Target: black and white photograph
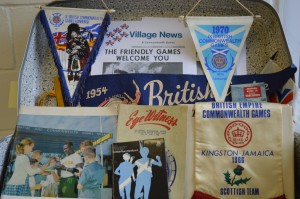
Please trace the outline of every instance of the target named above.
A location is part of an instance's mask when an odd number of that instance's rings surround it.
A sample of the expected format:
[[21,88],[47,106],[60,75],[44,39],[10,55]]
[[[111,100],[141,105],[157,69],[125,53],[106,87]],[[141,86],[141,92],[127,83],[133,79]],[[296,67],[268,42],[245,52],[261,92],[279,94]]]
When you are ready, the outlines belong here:
[[139,73],[160,74],[183,74],[183,63],[181,62],[106,62],[104,63],[103,64],[103,74],[122,74]]

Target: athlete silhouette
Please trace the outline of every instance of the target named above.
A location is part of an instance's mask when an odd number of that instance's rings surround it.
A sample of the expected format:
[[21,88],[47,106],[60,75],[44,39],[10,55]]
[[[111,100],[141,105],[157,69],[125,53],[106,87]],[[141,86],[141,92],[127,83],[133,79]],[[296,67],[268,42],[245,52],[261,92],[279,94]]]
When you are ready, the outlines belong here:
[[[148,199],[151,185],[151,178],[153,177],[152,172],[152,165],[155,165],[161,167],[162,163],[160,159],[160,156],[156,156],[157,161],[148,157],[149,151],[150,150],[146,147],[142,147],[140,150],[140,154],[142,157],[134,162],[134,166],[135,165],[138,167],[136,181],[136,185],[135,189],[134,198],[137,199],[141,198]],[[144,193],[142,193],[142,190],[144,190]]]
[[132,163],[134,156],[130,156],[129,152],[122,155],[124,156],[123,157],[124,161],[117,167],[114,173],[120,176],[119,183],[118,181],[119,187],[119,192],[122,199],[125,199],[125,195],[127,199],[130,199],[131,186],[132,180],[135,180],[134,176],[133,169],[135,165],[133,164]]

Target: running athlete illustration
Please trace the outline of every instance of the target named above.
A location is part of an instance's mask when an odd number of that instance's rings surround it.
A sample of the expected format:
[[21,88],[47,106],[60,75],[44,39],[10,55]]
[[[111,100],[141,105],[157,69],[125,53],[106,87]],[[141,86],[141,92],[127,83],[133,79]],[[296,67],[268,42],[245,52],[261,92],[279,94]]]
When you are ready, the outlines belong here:
[[135,81],[136,80],[132,80],[136,90],[135,91],[135,97],[134,99],[131,97],[125,92],[123,94],[119,94],[108,99],[102,102],[97,106],[99,107],[109,107],[115,104],[136,104],[136,106],[139,102],[141,97],[141,93],[139,87]]
[[[141,158],[133,162],[134,156],[132,156],[128,153],[123,153],[123,160],[120,164],[115,170],[115,174],[120,176],[118,183],[119,188],[119,192],[122,199],[130,199],[131,188],[132,182],[135,182],[134,199],[148,199],[149,197],[151,182],[153,176],[152,171],[152,167],[153,165],[157,166],[162,167],[162,163],[160,157],[161,156],[156,156],[156,160],[148,157],[149,153],[149,149],[146,147],[141,147],[139,151]],[[137,167],[136,177],[134,176],[135,172],[135,167]]]
[[155,165],[160,167],[162,166],[162,162],[161,161],[160,156],[156,156],[157,161],[148,157],[149,151],[150,150],[146,147],[142,147],[140,150],[140,154],[142,157],[134,162],[134,164],[138,167],[136,181],[136,185],[135,189],[134,198],[137,199],[141,198],[148,199],[151,185],[151,178],[153,177],[152,170],[152,165]]
[[129,152],[122,155],[124,160],[117,168],[116,167],[115,174],[120,176],[119,183],[118,181],[119,187],[119,192],[122,199],[125,199],[125,195],[127,199],[130,199],[131,186],[132,180],[134,181],[135,179],[133,169],[135,165],[131,163],[133,162],[134,156],[130,156]]

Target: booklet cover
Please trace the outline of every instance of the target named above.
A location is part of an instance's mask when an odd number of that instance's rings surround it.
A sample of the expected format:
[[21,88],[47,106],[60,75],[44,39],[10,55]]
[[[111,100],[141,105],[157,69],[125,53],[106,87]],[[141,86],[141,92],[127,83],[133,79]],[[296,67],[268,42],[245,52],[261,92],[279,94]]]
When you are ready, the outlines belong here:
[[163,138],[158,138],[156,139],[137,141],[115,143],[112,145],[113,167],[114,174],[113,177],[113,195],[114,199],[127,198],[125,199],[142,198],[156,199],[161,198],[168,199],[168,188],[165,149],[165,142]]
[[195,105],[193,104],[190,104],[186,105],[179,105],[182,106],[186,106],[187,108],[187,130],[186,151],[186,162],[185,183],[185,191],[184,199],[191,199],[193,195],[194,191],[195,181],[194,172],[195,174],[195,145],[194,147],[195,141]]
[[185,176],[186,154],[187,120],[187,107],[181,106],[147,106],[129,105],[121,104],[119,107],[118,123],[117,128],[117,142],[124,142],[149,139],[161,138],[165,138],[166,155],[168,184],[169,188],[169,196],[173,199],[180,199],[184,198]]
[[[54,167],[50,165],[50,161],[58,163],[56,166],[63,165],[71,172],[79,170],[82,166],[78,168],[71,164],[67,166],[68,162],[78,162],[79,166],[82,160],[80,146],[84,142],[89,141],[88,145],[93,144],[96,150],[96,160],[103,169],[103,179],[101,183],[101,194],[102,198],[112,198],[112,168],[111,145],[114,141],[115,131],[116,133],[117,112],[115,108],[80,108],[70,107],[66,108],[46,107],[29,107],[21,106],[18,121],[18,126],[14,142],[12,148],[10,161],[5,166],[7,171],[5,177],[1,198],[24,198],[25,195],[18,192],[19,189],[14,189],[8,192],[4,190],[14,172],[14,171],[21,172],[16,170],[16,164],[12,164],[17,157],[15,152],[17,144],[21,144],[23,139],[30,138],[34,144],[32,151],[28,153],[31,158],[33,151],[41,151],[43,155],[38,165],[48,165],[44,172],[51,173]],[[77,186],[75,189],[75,195],[71,195],[65,196],[56,185],[53,189],[58,189],[56,197],[77,198],[79,193]],[[65,152],[72,144],[72,150],[77,154],[74,159],[70,161],[68,158],[64,161]],[[61,170],[60,180],[64,181],[66,177],[72,177],[71,174]],[[37,183],[37,191],[42,192],[41,183]],[[27,197],[38,197],[47,196],[40,193],[35,196],[30,195]],[[77,180],[74,179],[70,181],[76,182],[81,178],[77,177]],[[58,173],[58,167],[53,172]],[[29,174],[37,178],[34,173]],[[26,189],[30,186],[27,183]],[[25,166],[22,162],[21,167]],[[15,181],[19,182],[18,177]],[[26,161],[25,154],[23,157]],[[85,198],[91,198],[89,196]]]
[[[195,129],[196,133],[195,142],[195,188],[194,199],[205,197],[214,198],[264,198],[268,199],[275,198],[284,198],[287,193],[292,193],[285,186],[293,184],[293,178],[287,179],[290,174],[284,173],[283,169],[288,167],[293,170],[292,162],[283,162],[292,160],[284,155],[286,150],[290,151],[289,147],[284,149],[283,146],[287,147],[283,142],[290,139],[290,134],[287,130],[288,137],[283,139],[283,129],[288,129],[283,124],[283,106],[278,104],[255,102],[225,102],[223,103],[213,102],[211,103],[196,103],[195,108]],[[284,124],[291,127],[291,123]],[[285,114],[291,114],[291,112],[285,112]],[[294,198],[290,194],[288,198]]]

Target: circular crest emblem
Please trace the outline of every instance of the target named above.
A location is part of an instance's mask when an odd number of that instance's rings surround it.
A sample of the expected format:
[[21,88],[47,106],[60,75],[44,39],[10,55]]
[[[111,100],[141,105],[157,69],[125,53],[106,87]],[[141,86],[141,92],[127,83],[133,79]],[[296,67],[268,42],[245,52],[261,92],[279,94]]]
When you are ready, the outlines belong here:
[[212,63],[214,67],[220,69],[224,68],[227,64],[227,59],[225,55],[221,54],[217,54],[213,56],[212,59]]
[[53,26],[57,28],[58,27],[62,25],[64,21],[61,17],[61,14],[59,13],[53,13],[49,20],[50,20],[50,22]]
[[168,182],[169,192],[171,192],[171,188],[173,185],[176,178],[177,172],[177,166],[175,158],[171,151],[167,148],[165,148],[166,158],[166,164],[167,176]]
[[227,142],[230,145],[237,148],[241,148],[244,147],[249,144],[252,138],[252,131],[250,127],[247,123],[237,120],[239,121],[234,121],[228,124],[225,130],[224,135]]

